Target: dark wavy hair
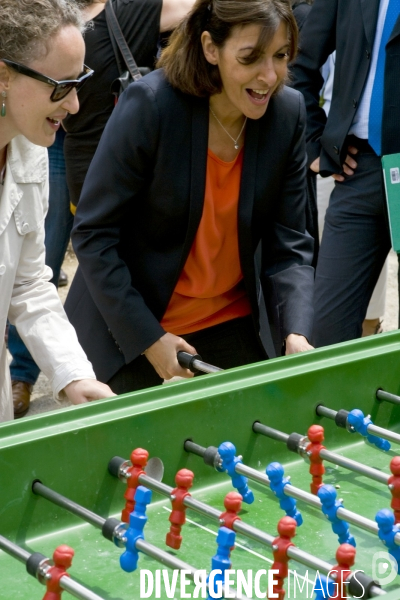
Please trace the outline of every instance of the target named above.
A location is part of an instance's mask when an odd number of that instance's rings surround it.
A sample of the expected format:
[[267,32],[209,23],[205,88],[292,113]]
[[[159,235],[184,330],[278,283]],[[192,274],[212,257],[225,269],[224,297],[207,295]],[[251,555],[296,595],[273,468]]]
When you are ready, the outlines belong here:
[[222,83],[218,67],[209,63],[205,58],[201,42],[201,36],[204,31],[208,31],[214,44],[220,48],[224,46],[234,27],[255,24],[261,25],[260,35],[256,46],[251,53],[243,62],[251,64],[258,60],[282,22],[287,24],[289,35],[289,60],[294,60],[297,50],[298,29],[288,0],[197,0],[189,14],[182,21],[172,34],[168,45],[161,55],[156,67],[162,67],[170,84],[185,93],[201,97],[206,97],[222,91]]

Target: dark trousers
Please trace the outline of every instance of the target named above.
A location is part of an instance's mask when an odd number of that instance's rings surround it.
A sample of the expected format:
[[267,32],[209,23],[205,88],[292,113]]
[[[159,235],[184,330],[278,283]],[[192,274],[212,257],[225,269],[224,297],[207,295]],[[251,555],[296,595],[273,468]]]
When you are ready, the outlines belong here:
[[[232,320],[197,332],[181,336],[189,343],[194,346],[204,361],[224,369],[249,364],[267,359],[260,341],[256,334],[251,316]],[[115,393],[120,394],[142,389],[161,384],[163,380],[158,375],[145,356],[141,356],[130,363],[121,368],[107,383]]]
[[381,161],[372,150],[365,150],[355,156],[358,166],[354,174],[342,182],[336,182],[327,210],[316,272],[315,291],[315,315],[313,341],[316,347],[319,347],[361,337],[362,325],[373,290],[391,245],[388,224],[382,173]]

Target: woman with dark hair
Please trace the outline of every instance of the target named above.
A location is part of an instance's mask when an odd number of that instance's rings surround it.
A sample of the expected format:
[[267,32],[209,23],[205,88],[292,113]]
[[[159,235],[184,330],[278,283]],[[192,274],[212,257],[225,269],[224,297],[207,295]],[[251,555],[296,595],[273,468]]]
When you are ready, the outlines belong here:
[[188,377],[192,374],[177,363],[177,351],[199,352],[205,360],[227,368],[262,360],[273,353],[266,334],[268,324],[260,284],[261,280],[276,352],[280,355],[285,344],[287,354],[311,348],[307,340],[312,326],[312,240],[305,231],[305,171],[304,108],[301,94],[284,86],[288,63],[296,53],[297,29],[288,0],[197,0],[190,14],[179,24],[159,62],[161,68],[126,89],[107,125],[85,181],[76,217],[73,241],[80,265],[65,306],[80,340],[94,364],[97,376],[121,393],[154,385],[175,375]]

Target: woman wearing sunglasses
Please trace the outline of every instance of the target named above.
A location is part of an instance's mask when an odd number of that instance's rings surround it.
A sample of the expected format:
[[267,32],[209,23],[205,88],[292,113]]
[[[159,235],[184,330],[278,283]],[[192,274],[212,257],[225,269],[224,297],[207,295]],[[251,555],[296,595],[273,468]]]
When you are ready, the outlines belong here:
[[73,241],[80,265],[67,298],[66,310],[99,377],[119,393],[157,384],[176,375],[190,377],[190,372],[177,364],[177,351],[198,352],[204,360],[225,369],[258,361],[274,355],[267,333],[268,323],[260,287],[262,283],[277,354],[298,352],[312,348],[307,340],[311,332],[313,279],[312,240],[305,230],[305,112],[301,94],[284,86],[289,61],[296,55],[297,28],[288,0],[197,0],[191,12],[178,26],[160,60],[161,68],[129,86],[122,96],[108,122],[87,175],[75,219]]
[[[51,271],[44,265],[44,218],[47,210],[48,172],[47,147],[52,144],[63,119],[69,113],[76,113],[79,108],[77,92],[91,74],[91,70],[83,65],[84,46],[80,13],[73,5],[63,0],[1,0],[0,7],[0,339],[3,340],[7,316],[16,327],[35,360],[51,382],[55,398],[65,394],[75,404],[114,395],[108,386],[96,381],[93,370],[77,340],[74,330],[67,320],[55,287],[50,283]],[[0,349],[0,422],[13,419],[11,387],[5,344]]]

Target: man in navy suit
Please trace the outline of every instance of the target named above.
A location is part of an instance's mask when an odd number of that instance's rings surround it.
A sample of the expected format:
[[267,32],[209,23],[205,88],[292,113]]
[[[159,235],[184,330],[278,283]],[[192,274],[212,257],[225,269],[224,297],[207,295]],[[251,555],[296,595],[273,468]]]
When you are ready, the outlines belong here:
[[[293,70],[293,86],[304,94],[307,108],[307,140],[308,162],[311,169],[323,176],[332,175],[336,181],[327,212],[316,274],[314,342],[317,347],[360,337],[369,300],[390,247],[390,242],[381,165],[381,155],[400,152],[399,54],[400,50],[400,0],[316,0],[302,31],[302,42],[299,55]],[[319,91],[322,86],[321,67],[335,49],[336,53],[335,76],[331,108],[328,119],[319,104]]]

